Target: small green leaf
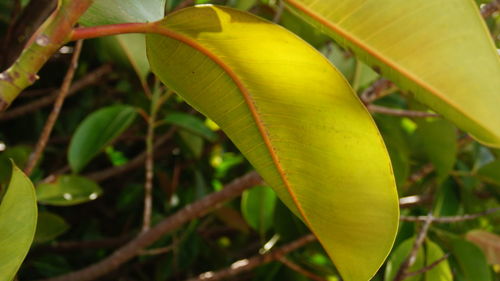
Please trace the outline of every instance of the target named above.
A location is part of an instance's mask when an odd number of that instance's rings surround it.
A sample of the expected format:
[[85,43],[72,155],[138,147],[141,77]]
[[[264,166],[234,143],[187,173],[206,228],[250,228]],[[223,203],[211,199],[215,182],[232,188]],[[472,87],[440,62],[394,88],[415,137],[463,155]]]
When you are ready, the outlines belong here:
[[[453,279],[450,267],[447,260],[442,260],[438,265],[434,267],[430,270],[425,273],[425,281],[452,281]],[[434,262],[441,258],[445,255],[439,246],[435,243],[427,239],[426,243],[426,266],[430,265]]]
[[215,133],[209,128],[205,125],[204,121],[200,120],[199,118],[189,114],[177,112],[173,113],[169,113],[164,120],[166,123],[175,125],[200,136],[212,142],[217,139],[217,134]]
[[133,107],[124,105],[115,105],[109,107],[103,108],[92,113],[78,126],[69,146],[68,156],[68,160],[72,170],[76,173],[80,171],[100,152],[111,142],[130,126],[134,120],[137,113]]
[[18,146],[7,147],[7,149],[0,153],[0,184],[6,183],[8,181],[11,174],[11,158],[21,169],[25,166],[32,151],[31,147],[24,145],[16,145]]
[[456,158],[457,151],[456,130],[454,126],[448,121],[441,119],[436,119],[426,122],[419,122],[418,127],[414,134],[415,140],[415,144],[414,151],[421,151],[427,159],[429,161],[434,164],[439,178],[441,180],[445,179],[453,168]]
[[500,159],[495,160],[495,161],[485,165],[478,170],[477,174],[482,180],[487,181],[487,182],[492,184],[499,185],[500,187]]
[[34,240],[35,240],[35,243],[42,243],[50,241],[56,238],[67,231],[69,228],[69,226],[63,218],[56,214],[49,212],[45,211],[38,214],[38,219],[36,232]]
[[250,226],[257,231],[263,236],[268,229],[272,226],[274,217],[274,211],[276,204],[277,197],[274,191],[270,188],[266,186],[258,186],[248,190],[243,193],[242,198],[241,208],[243,216]]
[[203,150],[204,140],[198,135],[194,134],[189,131],[185,130],[179,130],[178,134],[183,144],[196,159],[198,159],[202,156]]
[[14,277],[16,273],[27,254],[32,243],[35,232],[37,220],[37,207],[35,194],[33,186],[28,177],[18,168],[12,163],[12,173],[10,182],[7,191],[0,203],[0,281],[11,281]]
[[491,281],[492,279],[490,271],[485,257],[483,253],[480,248],[473,244],[467,241],[460,239],[454,239],[452,243],[453,254],[459,265],[461,273],[463,274],[466,280],[483,281]]
[[[415,239],[416,238],[411,238],[402,242],[390,256],[385,271],[384,277],[384,281],[393,281],[399,270],[401,265],[406,259],[409,255],[412,249]],[[408,270],[408,272],[412,272],[418,270],[424,266],[424,254],[422,248],[420,248],[417,254],[415,262]],[[405,281],[420,281],[420,276],[414,276],[405,279]]]
[[63,175],[58,177],[56,181],[52,183],[43,183],[37,186],[36,192],[39,203],[58,206],[67,206],[79,204],[94,200],[102,193],[101,188],[93,181],[81,176],[73,175]]

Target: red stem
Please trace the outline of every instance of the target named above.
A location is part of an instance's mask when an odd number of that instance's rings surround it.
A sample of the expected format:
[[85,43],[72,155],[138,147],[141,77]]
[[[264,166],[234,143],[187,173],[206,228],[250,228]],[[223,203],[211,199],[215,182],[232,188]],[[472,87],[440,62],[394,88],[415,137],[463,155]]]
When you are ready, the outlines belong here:
[[120,24],[116,24],[99,26],[89,27],[77,28],[73,30],[70,37],[70,41],[73,41],[83,39],[87,39],[105,36],[115,35],[129,33],[152,33],[152,27],[157,24],[153,23],[124,23]]

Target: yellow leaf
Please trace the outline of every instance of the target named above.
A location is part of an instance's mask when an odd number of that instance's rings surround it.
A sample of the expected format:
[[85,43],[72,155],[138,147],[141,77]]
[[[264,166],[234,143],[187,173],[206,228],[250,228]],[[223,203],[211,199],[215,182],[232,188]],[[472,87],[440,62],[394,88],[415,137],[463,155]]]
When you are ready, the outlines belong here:
[[285,29],[247,13],[227,8],[211,6],[200,6],[182,10],[168,16],[157,24],[156,31],[164,35],[148,35],[146,41],[151,68],[165,84],[177,92],[191,105],[219,125],[289,208],[303,220],[317,236],[346,281],[370,279],[382,264],[391,249],[398,227],[398,200],[390,161],[383,142],[371,117],[340,73],[312,47]]

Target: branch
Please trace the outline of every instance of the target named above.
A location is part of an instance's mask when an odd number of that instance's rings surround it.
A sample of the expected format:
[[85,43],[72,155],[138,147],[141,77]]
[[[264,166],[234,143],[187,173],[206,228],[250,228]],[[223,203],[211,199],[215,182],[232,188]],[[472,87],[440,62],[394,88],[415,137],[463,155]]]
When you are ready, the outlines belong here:
[[[135,169],[141,166],[145,163],[147,157],[147,153],[148,152],[144,151],[133,159],[124,165],[120,166],[112,167],[108,169],[88,174],[86,177],[99,182],[121,174]],[[171,127],[166,133],[157,139],[154,145],[154,150],[160,147],[168,141],[173,135],[177,129],[176,127]],[[159,156],[157,153],[155,156]]]
[[28,4],[22,11],[22,12],[12,23],[4,38],[3,42],[2,56],[0,59],[0,67],[7,67],[12,64],[19,55],[29,39],[42,23],[46,20],[56,7],[57,3],[57,0],[31,0]]
[[25,169],[25,174],[30,175],[40,158],[43,152],[44,151],[53,128],[56,122],[60,112],[65,99],[67,95],[76,70],[78,65],[78,61],[82,47],[83,41],[79,40],[76,45],[69,67],[64,79],[53,108],[45,124],[40,137],[37,143],[34,151],[31,155]]
[[407,278],[421,274],[431,270],[432,269],[442,262],[447,259],[450,255],[449,252],[442,257],[430,264],[416,271],[406,273],[406,278]]
[[499,10],[500,10],[500,0],[494,0],[489,3],[485,4],[481,6],[481,14],[483,18],[487,18],[491,16],[491,15]]
[[263,255],[257,255],[247,259],[243,259],[235,262],[228,268],[218,271],[214,272],[210,271],[199,275],[198,277],[189,279],[186,281],[214,281],[223,279],[234,276],[243,272],[251,270],[261,265],[280,259],[288,253],[306,245],[316,240],[316,237],[312,234],[310,234],[298,239],[275,250]]
[[38,78],[37,73],[48,60],[68,39],[73,27],[79,18],[87,9],[91,4],[93,0],[82,0],[76,1],[64,0],[60,0],[56,10],[45,22],[40,29],[40,32],[36,33],[33,39],[25,49],[17,60],[11,67],[0,74],[0,111],[5,110],[19,94],[22,90],[33,84]]
[[440,117],[440,115],[433,113],[426,112],[420,111],[406,110],[400,109],[396,109],[380,106],[372,104],[367,104],[367,107],[370,112],[374,113],[378,113],[388,115],[404,117],[420,118],[433,117]]
[[417,257],[418,251],[422,245],[427,235],[430,226],[432,222],[433,217],[430,212],[426,220],[423,225],[414,243],[411,251],[408,257],[404,261],[401,265],[393,281],[400,281],[404,280],[407,276],[407,271],[415,262]]
[[390,81],[386,79],[382,78],[375,82],[363,92],[360,96],[360,98],[365,105],[371,104],[372,102],[381,97],[395,85]]
[[116,269],[121,265],[140,254],[142,249],[149,246],[169,232],[194,219],[203,216],[212,209],[225,202],[238,196],[245,190],[262,182],[261,177],[255,172],[250,172],[244,176],[232,181],[223,190],[209,195],[185,207],[173,215],[166,218],[148,231],[141,234],[116,251],[110,256],[99,262],[81,270],[57,277],[40,280],[41,281],[87,281],[94,280]]
[[[49,105],[53,103],[57,98],[58,94],[58,89],[51,94],[43,97],[34,101],[11,109],[5,112],[0,112],[0,121],[4,121],[11,120],[37,110],[41,108]],[[67,97],[71,96],[83,89],[98,82],[106,75],[112,71],[111,65],[104,65],[91,72],[72,84],[68,92]]]
[[[484,216],[500,211],[500,207],[496,208],[493,208],[479,213],[473,214],[468,214],[459,216],[437,217],[432,217],[431,220],[432,222],[441,223],[451,223],[460,222],[464,221],[471,220]],[[400,216],[400,220],[402,221],[415,222],[424,222],[428,220],[428,216],[418,216],[414,217],[408,216]]]
[[309,271],[308,271],[297,264],[289,260],[285,257],[283,256],[278,260],[286,266],[304,276],[312,280],[319,281],[327,281],[326,279],[313,273]]

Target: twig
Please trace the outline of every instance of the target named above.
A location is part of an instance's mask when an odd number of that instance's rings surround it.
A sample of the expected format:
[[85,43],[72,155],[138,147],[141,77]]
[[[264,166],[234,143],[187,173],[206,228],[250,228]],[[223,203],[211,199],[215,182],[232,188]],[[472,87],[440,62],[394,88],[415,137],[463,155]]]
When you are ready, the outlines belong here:
[[360,98],[365,105],[372,103],[374,101],[384,95],[387,91],[393,87],[394,87],[394,84],[390,81],[386,79],[382,78],[375,82],[363,92],[360,96]]
[[19,94],[23,90],[34,83],[38,78],[37,73],[48,60],[67,40],[74,25],[91,4],[93,0],[81,0],[79,1],[59,1],[59,5],[49,18],[45,21],[40,30],[33,35],[32,39],[16,61],[11,67],[0,74],[0,111],[5,110]]
[[100,239],[96,240],[84,241],[64,241],[53,244],[43,245],[38,246],[34,249],[36,250],[40,249],[53,251],[57,252],[74,251],[79,251],[87,249],[96,249],[111,248],[120,246],[124,244],[132,238],[134,238],[128,234],[119,237],[107,238]]
[[[116,176],[121,174],[135,169],[141,166],[145,163],[146,157],[146,151],[145,151],[138,155],[126,164],[121,166],[112,167],[108,169],[96,172],[91,173],[86,175],[86,177],[99,182]],[[173,135],[177,129],[176,127],[171,127],[166,133],[158,138],[157,139],[154,145],[154,148],[157,149],[166,143]]]
[[[433,222],[440,223],[452,223],[470,220],[476,219],[480,217],[484,216],[500,211],[500,207],[496,208],[493,208],[479,213],[473,214],[468,214],[459,216],[437,217],[432,217],[431,221]],[[428,220],[428,216],[417,216],[413,217],[409,216],[400,216],[400,220],[402,221],[415,222],[424,222]]]
[[408,188],[410,186],[415,183],[419,181],[435,170],[434,166],[432,163],[428,163],[421,168],[410,176],[407,181],[404,185],[404,189]]
[[374,113],[378,113],[388,115],[404,117],[420,118],[433,117],[440,117],[440,115],[433,113],[418,111],[399,109],[395,109],[376,105],[372,104],[368,104],[367,107],[370,112]]
[[415,262],[417,257],[418,251],[422,245],[427,235],[429,227],[432,223],[433,215],[429,213],[426,220],[423,225],[417,237],[414,242],[411,252],[401,265],[393,281],[400,281],[404,280],[407,276],[407,271]]
[[442,257],[430,264],[416,271],[406,273],[406,278],[407,278],[421,274],[431,270],[432,269],[442,262],[447,259],[450,255],[449,252]]
[[16,59],[23,49],[24,46],[31,36],[39,27],[42,22],[45,21],[55,8],[57,3],[57,0],[31,0],[25,8],[23,9],[21,14],[13,20],[3,40],[4,45],[2,51],[2,55],[0,59],[1,68],[9,66]]
[[65,99],[67,95],[76,70],[78,63],[79,56],[82,48],[83,40],[76,41],[76,46],[67,72],[65,76],[57,98],[54,104],[53,109],[49,115],[41,134],[40,138],[39,138],[34,151],[31,155],[25,169],[25,174],[30,175],[40,158],[42,154],[45,149],[46,145],[56,121],[58,117]]
[[284,6],[284,1],[280,0],[279,0],[278,7],[277,6],[276,12],[273,18],[273,22],[278,23],[280,22],[282,14],[283,14],[284,9],[285,5]]
[[278,260],[286,266],[304,276],[312,280],[319,281],[327,281],[326,279],[311,272],[303,268],[297,264],[289,260],[285,257],[283,256]]
[[231,277],[259,266],[273,261],[278,260],[290,252],[295,250],[308,244],[316,240],[316,238],[313,234],[309,234],[266,254],[262,255],[257,255],[247,259],[243,259],[238,261],[234,263],[229,267],[215,272],[210,271],[199,275],[198,277],[189,279],[186,281],[210,281],[221,280],[226,278]]
[[157,114],[158,110],[161,105],[160,100],[162,93],[157,84],[154,90],[151,100],[150,108],[150,112],[147,119],[148,129],[147,127],[146,144],[145,176],[145,182],[144,187],[145,191],[144,202],[143,218],[142,233],[150,229],[152,212],[153,190],[154,166],[154,148],[155,126]]
[[93,280],[110,272],[116,269],[121,265],[139,254],[141,250],[155,242],[167,233],[196,218],[203,216],[212,209],[225,202],[238,196],[245,190],[262,182],[261,177],[255,172],[250,172],[244,176],[232,181],[225,188],[218,192],[209,195],[185,207],[173,215],[166,218],[146,232],[141,233],[140,235],[116,251],[110,256],[99,262],[81,270],[57,277],[45,279],[42,281],[88,281]]
[[[57,98],[58,94],[58,89],[51,94],[36,100],[30,103],[15,107],[5,112],[0,112],[0,121],[5,121],[13,119],[27,114],[35,111],[41,108],[49,105],[53,103]],[[104,65],[91,72],[72,84],[68,92],[67,97],[71,96],[83,89],[100,81],[106,74],[110,73],[112,69],[110,65]]]
[[167,253],[173,250],[175,245],[173,244],[168,246],[159,248],[151,249],[144,250],[140,252],[140,255],[158,255]]
[[481,14],[483,18],[487,18],[497,11],[500,10],[500,0],[494,0],[489,3],[485,4],[481,7]]

